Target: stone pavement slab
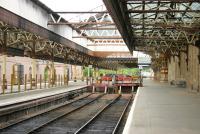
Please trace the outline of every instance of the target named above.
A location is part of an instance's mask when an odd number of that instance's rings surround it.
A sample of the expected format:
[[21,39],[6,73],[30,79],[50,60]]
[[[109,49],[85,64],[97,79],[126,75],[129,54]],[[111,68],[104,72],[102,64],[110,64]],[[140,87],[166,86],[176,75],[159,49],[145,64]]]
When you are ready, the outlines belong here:
[[144,87],[140,87],[136,96],[136,99],[131,109],[123,134],[200,134],[200,95],[188,92],[187,88],[180,88],[168,85],[167,83],[162,83],[156,82],[152,80],[144,80]]

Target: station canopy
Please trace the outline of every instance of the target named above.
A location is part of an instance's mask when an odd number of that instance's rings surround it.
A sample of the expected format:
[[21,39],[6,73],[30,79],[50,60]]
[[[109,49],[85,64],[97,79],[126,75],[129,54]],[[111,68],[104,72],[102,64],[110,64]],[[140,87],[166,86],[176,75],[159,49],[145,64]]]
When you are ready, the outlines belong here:
[[[111,0],[89,0],[85,1],[77,0],[70,1],[60,0],[55,1],[51,0],[30,0],[34,3],[46,11],[49,19],[46,26],[52,25],[50,26],[54,27],[62,25],[67,25],[71,27],[73,31],[72,33],[72,37],[66,38],[50,30],[25,19],[21,16],[19,16],[3,8],[0,8],[0,12],[5,15],[0,16],[0,35],[3,48],[0,51],[4,52],[4,49],[8,55],[15,56],[28,56],[34,58],[38,58],[44,60],[53,60],[56,62],[63,62],[71,64],[85,65],[87,66],[91,64],[96,67],[102,68],[113,69],[124,67],[137,67],[138,61],[138,52],[132,52],[135,50],[145,50],[136,44],[141,43],[135,39],[137,33],[146,33],[145,29],[141,31],[139,25],[138,27],[131,25],[125,25],[121,26],[117,19],[123,22],[128,22],[132,21],[135,23],[133,19],[137,19],[141,21],[141,15],[137,14],[135,18],[131,17],[136,15],[133,13],[129,13],[129,11],[136,3],[133,4],[123,0],[118,0],[118,2],[114,2],[114,5],[110,4]],[[127,11],[116,14],[112,6],[119,3],[124,4]],[[124,19],[122,18],[123,14],[126,14],[128,18]],[[125,34],[124,29],[128,28],[129,32]],[[116,6],[119,12],[122,8]],[[138,32],[133,29],[137,28]],[[151,56],[143,56],[149,58]],[[5,46],[8,42],[9,45]]]
[[[195,41],[198,40],[200,28],[200,4],[199,0],[103,0],[103,2],[100,0],[90,0],[82,2],[74,0],[74,5],[68,6],[73,2],[69,2],[67,6],[63,6],[60,12],[56,7],[46,0],[40,0],[55,10],[60,15],[65,18],[68,22],[70,24],[80,31],[81,35],[73,36],[73,38],[88,38],[91,42],[88,43],[88,46],[97,46],[113,44],[116,45],[126,45],[131,54],[134,51],[141,51],[154,57],[155,57],[159,54],[178,56],[180,52],[183,52],[187,51],[187,45],[195,45]],[[83,7],[82,3],[87,2]]]
[[[81,1],[77,0],[73,1],[66,1],[62,0],[51,2],[47,0],[39,0],[42,2],[53,10],[52,15],[51,14],[52,21],[49,21],[48,25],[64,25],[64,24],[72,26],[73,28],[79,32],[79,34],[73,34],[72,37],[73,40],[85,38],[89,39],[88,40],[86,47],[90,49],[91,48],[95,48],[94,51],[96,54],[96,55],[113,59],[113,58],[117,58],[121,61],[124,62],[127,67],[131,67],[131,65],[131,63],[132,67],[137,67],[137,63],[133,65],[132,63],[139,60],[134,56],[138,56],[138,54],[133,54],[133,51],[129,51],[129,50],[117,27],[114,22],[112,17],[105,6],[102,0],[93,0]],[[61,17],[65,19],[64,20],[60,19],[55,19],[53,14],[57,14]],[[117,51],[113,52],[115,50],[112,48],[116,46],[122,46]],[[95,52],[95,50],[103,47],[101,54],[97,51]],[[149,59],[151,57],[147,56],[143,56]],[[134,53],[138,53],[139,52],[134,52]]]
[[177,56],[181,51],[185,52],[188,45],[195,45],[196,40],[198,40],[200,31],[200,0],[116,0],[103,0],[107,8],[129,48],[130,51],[135,50],[142,51],[150,54],[154,56],[159,53],[170,56]]

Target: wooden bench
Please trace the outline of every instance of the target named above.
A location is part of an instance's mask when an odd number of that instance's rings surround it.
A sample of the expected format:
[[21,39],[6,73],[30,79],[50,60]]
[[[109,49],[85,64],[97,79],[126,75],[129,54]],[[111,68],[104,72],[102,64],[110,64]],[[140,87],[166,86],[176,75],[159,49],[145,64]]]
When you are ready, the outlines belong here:
[[186,88],[187,83],[186,82],[185,80],[173,80],[169,83],[172,85],[176,85],[178,87]]

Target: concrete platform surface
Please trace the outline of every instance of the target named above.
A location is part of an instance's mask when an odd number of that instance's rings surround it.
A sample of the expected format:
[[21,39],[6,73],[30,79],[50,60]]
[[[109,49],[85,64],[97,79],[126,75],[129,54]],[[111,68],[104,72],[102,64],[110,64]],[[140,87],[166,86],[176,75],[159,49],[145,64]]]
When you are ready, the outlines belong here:
[[126,124],[123,134],[200,134],[200,95],[194,93],[188,92],[188,90],[184,88],[179,88],[171,86],[166,83],[162,83],[156,82],[152,80],[144,80],[144,87],[140,87],[136,96],[135,102],[132,107],[128,118]]
[[17,103],[26,101],[40,98],[57,94],[63,93],[68,91],[72,91],[73,90],[82,88],[87,86],[86,83],[87,82],[74,82],[69,85],[65,87],[66,86],[61,87],[57,87],[42,89],[29,90],[24,92],[15,93],[9,94],[0,95],[0,107],[3,106],[4,106]]

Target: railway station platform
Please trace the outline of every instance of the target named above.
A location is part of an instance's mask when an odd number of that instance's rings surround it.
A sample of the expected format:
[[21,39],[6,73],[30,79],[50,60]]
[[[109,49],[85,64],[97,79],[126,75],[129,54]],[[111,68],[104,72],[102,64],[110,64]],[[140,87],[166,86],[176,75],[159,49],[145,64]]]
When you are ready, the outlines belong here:
[[123,134],[200,134],[200,95],[196,93],[189,92],[188,88],[180,88],[171,86],[167,83],[162,83],[151,80],[144,80],[144,87],[139,87],[138,91],[130,112],[124,129]]
[[83,88],[87,86],[85,81],[80,81],[74,82],[70,81],[68,86],[56,87],[41,89],[29,90],[22,92],[18,92],[10,94],[6,94],[0,95],[0,107],[6,106],[9,105],[14,104],[31,100],[39,99],[40,98],[54,95],[59,94],[66,92],[68,92],[74,90]]

